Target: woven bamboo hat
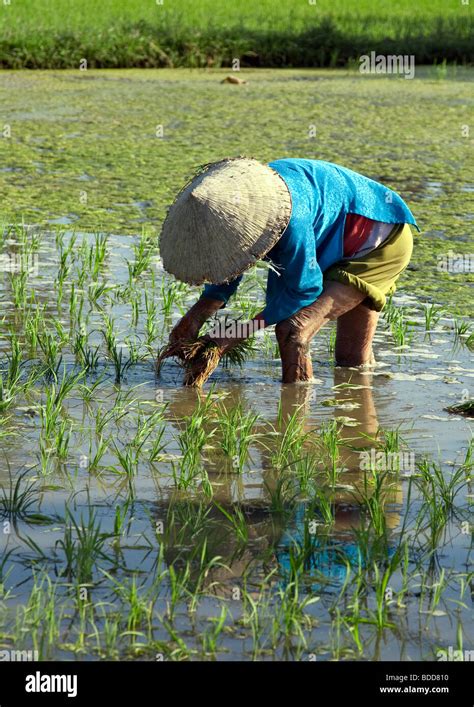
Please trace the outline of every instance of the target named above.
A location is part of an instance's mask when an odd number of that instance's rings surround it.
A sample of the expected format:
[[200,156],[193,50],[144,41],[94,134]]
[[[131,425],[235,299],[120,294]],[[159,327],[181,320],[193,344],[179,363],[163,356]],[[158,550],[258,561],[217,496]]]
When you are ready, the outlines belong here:
[[165,270],[184,282],[195,285],[206,283],[218,284],[226,282],[241,274],[267,253],[279,239],[287,226],[291,215],[291,195],[284,181],[276,171],[254,159],[240,157],[227,159],[207,165],[185,185],[170,208],[164,222],[160,239],[160,252]]

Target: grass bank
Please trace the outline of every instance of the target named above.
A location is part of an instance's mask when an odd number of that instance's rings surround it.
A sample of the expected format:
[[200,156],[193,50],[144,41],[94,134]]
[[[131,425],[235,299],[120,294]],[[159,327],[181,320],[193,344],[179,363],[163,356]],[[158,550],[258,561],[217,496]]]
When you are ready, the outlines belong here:
[[251,4],[246,1],[186,0],[105,0],[99,4],[92,0],[34,0],[17,0],[8,4],[0,4],[0,68],[76,68],[82,59],[86,59],[90,68],[230,66],[235,58],[239,58],[242,66],[281,67],[320,67],[345,65],[374,50],[378,54],[409,54],[415,56],[417,63],[438,63],[443,60],[461,63],[472,62],[474,56],[472,7],[457,0],[420,0],[416,3],[404,0],[394,3],[390,0],[290,0],[278,3],[266,0]]

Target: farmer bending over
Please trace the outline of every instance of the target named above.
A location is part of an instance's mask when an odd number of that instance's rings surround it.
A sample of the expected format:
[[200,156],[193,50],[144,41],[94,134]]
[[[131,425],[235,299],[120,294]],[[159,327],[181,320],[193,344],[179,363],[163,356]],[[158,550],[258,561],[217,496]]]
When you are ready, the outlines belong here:
[[[172,330],[169,342],[175,346],[196,340],[203,323],[221,309],[235,292],[245,271],[262,259],[269,263],[265,308],[248,325],[247,333],[274,324],[281,357],[284,383],[312,380],[312,367],[309,346],[311,340],[326,322],[337,319],[336,363],[341,366],[374,365],[372,340],[387,294],[394,292],[397,279],[409,263],[413,246],[413,236],[409,224],[417,226],[412,214],[400,196],[383,185],[344,167],[324,161],[301,159],[280,159],[265,165],[252,158],[227,159],[208,165],[183,188],[172,205],[164,222],[160,245],[164,268],[180,280],[193,285],[206,284],[200,298]],[[221,356],[245,337],[213,339]]]

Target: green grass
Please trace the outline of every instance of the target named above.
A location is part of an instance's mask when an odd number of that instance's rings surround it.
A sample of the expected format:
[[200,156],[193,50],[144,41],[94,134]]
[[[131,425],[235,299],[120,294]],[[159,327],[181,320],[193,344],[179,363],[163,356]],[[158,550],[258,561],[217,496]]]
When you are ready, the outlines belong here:
[[9,5],[0,4],[0,68],[77,68],[84,57],[90,67],[228,66],[239,57],[243,65],[264,66],[336,66],[367,52],[415,54],[419,63],[450,61],[472,61],[474,54],[472,42],[472,9],[458,0],[404,0],[394,3],[390,0],[318,0],[313,4],[306,0],[288,0],[276,3],[271,0],[250,3],[246,0],[163,0],[162,5],[148,0],[54,0],[15,0]]

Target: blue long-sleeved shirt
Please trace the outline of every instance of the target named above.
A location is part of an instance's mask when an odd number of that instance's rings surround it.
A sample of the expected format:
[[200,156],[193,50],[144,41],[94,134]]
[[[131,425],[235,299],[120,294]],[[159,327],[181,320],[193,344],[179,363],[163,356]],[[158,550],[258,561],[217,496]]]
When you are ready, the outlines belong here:
[[[278,241],[265,257],[277,271],[269,270],[267,279],[266,304],[262,314],[266,324],[275,324],[293,315],[300,309],[313,303],[323,290],[323,272],[343,258],[343,238],[346,215],[352,213],[383,223],[408,223],[418,228],[411,212],[398,194],[381,184],[349,169],[328,162],[303,159],[280,159],[269,164],[284,180],[290,192],[292,203],[291,217],[288,226]],[[240,276],[227,283],[206,286],[201,295],[226,302],[235,292],[242,278]]]

